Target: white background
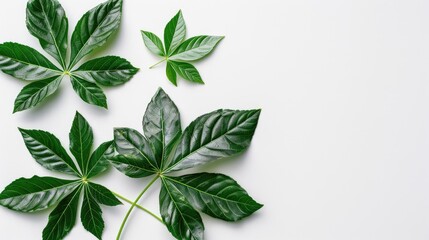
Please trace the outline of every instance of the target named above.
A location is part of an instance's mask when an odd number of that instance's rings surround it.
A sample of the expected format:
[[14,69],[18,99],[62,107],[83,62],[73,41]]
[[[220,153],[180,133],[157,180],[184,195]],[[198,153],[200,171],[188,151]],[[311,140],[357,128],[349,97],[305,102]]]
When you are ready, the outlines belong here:
[[[56,134],[67,147],[69,130],[76,110],[82,113],[92,125],[97,145],[112,138],[112,127],[132,127],[140,130],[144,109],[159,86],[165,89],[181,110],[183,128],[199,115],[220,108],[244,109],[263,108],[261,119],[251,147],[246,153],[236,158],[209,165],[197,171],[223,172],[233,177],[257,200],[266,205],[258,213],[239,223],[227,223],[204,216],[206,240],[258,239],[301,240],[376,240],[429,239],[429,82],[429,2],[424,0],[337,0],[261,1],[237,0],[233,1],[161,0],[153,1],[125,0],[121,29],[105,49],[96,52],[93,56],[112,54],[125,57],[142,69],[132,81],[121,87],[106,89],[109,105],[109,112],[86,104],[74,94],[69,81],[64,81],[60,91],[46,103],[32,110],[12,115],[14,99],[26,82],[0,74],[0,151],[1,155],[0,184],[2,188],[18,177],[37,175],[64,176],[49,172],[38,165],[26,150],[17,127],[43,129]],[[165,24],[181,8],[188,27],[188,37],[201,34],[222,35],[227,36],[210,57],[196,65],[206,82],[203,87],[180,80],[178,89],[166,80],[164,65],[149,71],[149,66],[158,61],[143,45],[139,30],[144,29],[162,35]],[[21,214],[0,207],[0,224],[2,239],[40,239],[49,213]],[[29,34],[25,26],[25,1],[9,1],[1,0],[0,42],[13,41],[29,45],[41,51],[37,40]],[[172,239],[168,231],[156,221],[141,211],[134,211],[125,230],[124,239]],[[108,174],[94,180],[132,199],[136,197],[148,180],[130,179],[112,169]],[[114,239],[128,205],[103,209],[106,226],[103,239]],[[76,1],[61,0],[70,21],[70,34],[81,15],[101,0]],[[158,184],[142,199],[141,204],[158,213]],[[66,239],[94,239],[78,222]]]

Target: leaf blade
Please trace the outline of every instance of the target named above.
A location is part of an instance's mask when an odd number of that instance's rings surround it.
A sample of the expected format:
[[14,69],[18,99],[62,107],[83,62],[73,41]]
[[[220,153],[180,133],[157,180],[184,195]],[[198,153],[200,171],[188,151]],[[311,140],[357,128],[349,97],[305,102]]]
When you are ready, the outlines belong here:
[[76,112],[72,125],[69,136],[70,142],[70,152],[74,155],[79,167],[81,171],[84,176],[87,174],[89,158],[93,142],[93,135],[92,128],[84,117],[78,112]]
[[72,36],[71,47],[71,60],[70,69],[73,68],[78,61],[98,47],[104,45],[110,36],[119,28],[122,12],[122,0],[109,0],[86,12],[77,24]]
[[45,57],[33,48],[21,44],[9,42],[5,42],[7,43],[0,44],[0,70],[7,74],[19,79],[32,81],[35,80],[46,79],[51,77],[58,76],[62,74],[58,68]]
[[110,158],[109,161],[112,165],[114,167],[119,171],[126,175],[127,176],[133,178],[141,178],[149,176],[155,174],[155,171],[151,169],[151,167],[146,165],[142,160],[134,156],[130,155],[117,155],[117,156]]
[[102,211],[100,207],[93,197],[91,195],[89,191],[88,186],[84,186],[84,196],[82,204],[81,213],[81,220],[82,224],[86,230],[93,234],[93,235],[99,239],[102,239],[102,234],[105,226],[104,225],[104,221],[102,217]]
[[171,182],[188,200],[193,207],[213,217],[228,221],[237,221],[249,216],[258,210],[263,206],[252,199],[244,189],[233,179],[223,174],[205,173],[198,173],[177,177],[166,177],[166,180]]
[[172,68],[183,78],[186,80],[197,83],[201,84],[205,84],[204,83],[198,71],[192,64],[184,62],[180,62],[169,60],[168,59],[168,63],[170,63]]
[[66,197],[66,196],[74,191],[78,185],[77,181],[66,180],[49,177],[42,177],[34,176],[30,179],[22,178],[16,180],[7,186],[0,195],[0,205],[1,205],[15,211],[26,212],[33,212],[43,210],[54,205]]
[[177,86],[177,74],[173,67],[172,66],[170,62],[171,61],[167,61],[166,68],[166,73],[168,80],[176,86]]
[[167,24],[164,30],[164,41],[166,53],[169,57],[175,50],[183,41],[186,35],[186,25],[181,11],[179,11]]
[[154,54],[164,57],[166,55],[165,52],[162,42],[159,37],[155,34],[151,32],[145,31],[141,31],[142,36],[144,43],[149,50]]
[[249,146],[255,131],[261,111],[259,110],[240,111],[226,110],[219,110],[204,115],[198,118],[194,121],[185,129],[179,142],[174,156],[166,172],[181,170],[194,167],[200,165],[219,159],[234,155],[243,151]]
[[39,39],[39,41],[43,49],[58,61],[65,70],[66,66],[66,59],[68,43],[68,21],[65,12],[60,3],[56,0],[30,0],[27,4],[26,24],[29,31],[32,35]]
[[100,204],[102,204],[108,206],[113,206],[122,205],[122,204],[110,190],[105,187],[101,185],[90,182],[88,183],[89,191],[89,192],[96,201]]
[[188,39],[181,44],[177,49],[174,54],[169,57],[170,60],[179,61],[195,61],[201,59],[205,57],[212,52],[217,45],[224,37],[222,36],[197,36]]
[[103,91],[99,86],[94,83],[89,82],[81,78],[74,75],[71,75],[71,80],[73,88],[80,98],[84,101],[89,104],[98,106],[107,109],[107,99]]
[[46,79],[31,83],[25,86],[18,95],[15,101],[13,113],[26,110],[30,108],[34,107],[39,104],[48,97],[57,91],[62,81],[63,75],[58,77],[54,77]]
[[88,165],[88,169],[87,178],[91,178],[105,171],[109,168],[109,165],[108,158],[114,154],[114,145],[113,141],[109,141],[100,145],[92,154],[89,161]]
[[125,83],[129,81],[139,70],[133,66],[125,59],[119,57],[113,56],[107,56],[88,61],[82,65],[76,70],[72,74],[76,75],[82,78],[99,84],[105,86],[117,86]]

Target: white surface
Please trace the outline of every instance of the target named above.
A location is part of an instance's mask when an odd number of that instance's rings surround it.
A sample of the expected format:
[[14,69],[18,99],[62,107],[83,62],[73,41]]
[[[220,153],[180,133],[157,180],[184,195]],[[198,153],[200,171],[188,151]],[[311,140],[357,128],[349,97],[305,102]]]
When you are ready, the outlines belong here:
[[[257,200],[266,205],[261,211],[240,223],[232,224],[204,217],[207,240],[259,239],[300,240],[376,240],[429,239],[429,83],[429,27],[429,1],[351,0],[248,1],[242,0],[231,1],[163,0],[152,1],[125,0],[123,21],[120,32],[107,49],[95,55],[113,54],[123,56],[142,69],[134,79],[123,87],[106,89],[110,108],[106,111],[85,104],[74,93],[68,81],[64,81],[59,94],[38,109],[11,115],[14,99],[25,83],[0,74],[0,124],[1,128],[0,147],[1,156],[0,181],[1,188],[20,176],[55,175],[37,165],[29,155],[16,128],[20,127],[49,130],[59,137],[64,145],[68,144],[68,133],[75,110],[80,111],[93,126],[97,144],[112,138],[112,128],[123,126],[141,129],[141,119],[147,104],[159,86],[163,87],[181,110],[183,127],[199,115],[220,108],[246,109],[262,108],[263,112],[253,143],[245,154],[233,160],[212,165],[202,169],[225,173],[236,179]],[[207,84],[199,87],[181,80],[177,89],[166,80],[164,66],[148,70],[158,59],[147,51],[143,44],[139,30],[144,29],[162,35],[165,24],[181,8],[188,26],[188,37],[200,34],[225,35],[225,39],[208,59],[196,64]],[[0,226],[3,239],[39,239],[47,220],[48,212],[37,214],[19,214],[0,207]],[[27,44],[41,51],[37,40],[30,35],[25,26],[25,1],[2,1],[0,28],[0,42],[13,41]],[[172,239],[167,230],[143,212],[135,210],[125,231],[124,239]],[[148,180],[132,180],[114,170],[96,181],[133,199]],[[113,239],[128,205],[120,207],[103,208],[106,226],[103,239]],[[71,32],[80,16],[101,1],[93,0],[79,1],[61,0],[70,20]],[[158,213],[158,191],[157,186],[142,199],[142,204]],[[67,239],[93,239],[78,222]]]

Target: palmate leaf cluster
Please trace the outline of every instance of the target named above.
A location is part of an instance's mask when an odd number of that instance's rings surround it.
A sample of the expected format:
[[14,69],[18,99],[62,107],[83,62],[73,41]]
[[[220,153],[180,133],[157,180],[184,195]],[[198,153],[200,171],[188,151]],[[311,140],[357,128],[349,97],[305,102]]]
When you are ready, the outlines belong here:
[[81,60],[95,49],[104,45],[111,35],[119,28],[122,12],[122,0],[109,0],[86,12],[78,22],[72,34],[70,44],[68,38],[69,26],[65,11],[57,0],[28,0],[26,16],[26,24],[30,33],[39,40],[41,47],[58,62],[58,66],[53,63],[35,49],[18,43],[8,42],[0,44],[0,69],[5,73],[22,80],[31,81],[17,96],[14,106],[14,112],[22,111],[33,107],[39,104],[52,94],[57,91],[64,77],[69,75],[74,90],[83,101],[100,107],[107,108],[106,96],[100,86],[114,86],[122,84],[128,81],[137,73],[138,69],[134,67],[125,59],[115,56],[107,56],[87,61],[78,67],[77,65]]

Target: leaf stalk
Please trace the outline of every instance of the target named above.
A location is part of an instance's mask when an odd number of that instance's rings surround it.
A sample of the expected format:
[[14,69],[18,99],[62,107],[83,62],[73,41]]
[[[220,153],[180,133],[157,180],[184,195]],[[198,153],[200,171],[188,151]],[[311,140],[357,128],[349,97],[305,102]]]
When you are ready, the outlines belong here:
[[158,65],[168,60],[166,59],[168,58],[164,58],[164,59],[158,62],[150,67],[148,68],[151,69],[152,69]]

